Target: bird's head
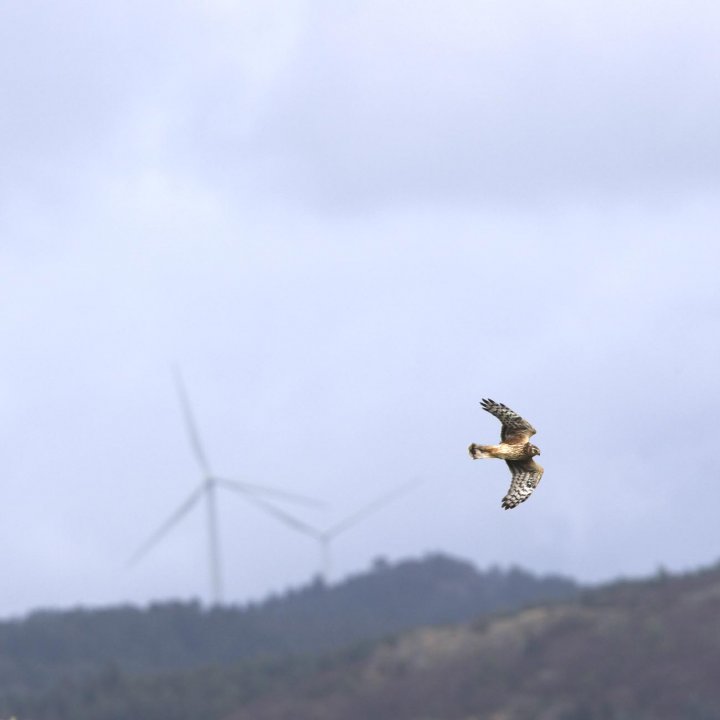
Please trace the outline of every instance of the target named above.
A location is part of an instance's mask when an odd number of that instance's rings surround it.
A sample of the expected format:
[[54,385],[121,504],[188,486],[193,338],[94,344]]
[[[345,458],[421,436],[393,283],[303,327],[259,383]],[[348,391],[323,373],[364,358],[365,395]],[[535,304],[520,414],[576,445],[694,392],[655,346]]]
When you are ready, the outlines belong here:
[[528,442],[526,446],[526,450],[527,454],[531,457],[542,454],[540,450],[537,446],[532,444]]

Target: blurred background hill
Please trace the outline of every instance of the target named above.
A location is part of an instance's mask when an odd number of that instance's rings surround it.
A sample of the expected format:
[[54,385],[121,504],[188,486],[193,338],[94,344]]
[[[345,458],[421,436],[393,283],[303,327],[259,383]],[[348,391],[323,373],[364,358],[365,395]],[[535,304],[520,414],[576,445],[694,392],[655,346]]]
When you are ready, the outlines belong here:
[[478,571],[469,563],[436,554],[422,559],[392,564],[378,559],[370,571],[330,586],[319,580],[261,602],[241,607],[203,607],[199,602],[154,604],[146,608],[128,607],[36,612],[21,620],[0,623],[0,687],[6,692],[45,691],[67,681],[88,681],[102,668],[134,676],[215,666],[226,667],[236,663],[309,657],[389,636],[410,628],[468,620],[479,615],[519,608],[533,603],[563,600],[576,596],[579,587],[569,579],[553,576],[537,576],[519,569]]
[[534,576],[520,570],[478,572],[467,563],[440,556],[388,565],[379,561],[371,571],[330,588],[316,583],[251,607],[207,609],[191,604],[34,614],[22,621],[2,624],[3,711],[34,720],[115,720],[136,716],[148,720],[293,720],[475,720],[621,720],[712,720],[720,716],[720,640],[720,566],[674,576],[660,570],[654,577],[582,589],[566,578]]
[[539,720],[712,720],[720,717],[720,566],[703,571],[674,577],[660,573],[652,580],[619,583],[586,592],[573,602],[543,606],[451,627],[421,629],[377,645],[365,658],[348,660],[312,673],[288,692],[267,694],[229,716],[232,720],[362,720],[369,717],[379,720]]

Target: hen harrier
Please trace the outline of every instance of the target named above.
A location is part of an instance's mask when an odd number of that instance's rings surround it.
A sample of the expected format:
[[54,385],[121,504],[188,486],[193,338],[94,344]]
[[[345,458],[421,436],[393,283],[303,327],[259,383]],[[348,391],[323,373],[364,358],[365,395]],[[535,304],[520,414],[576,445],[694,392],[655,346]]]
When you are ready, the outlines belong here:
[[504,509],[510,509],[525,501],[532,493],[539,483],[544,472],[542,467],[533,461],[533,457],[540,454],[539,448],[528,441],[536,432],[531,424],[506,406],[489,399],[483,399],[481,404],[484,409],[499,419],[502,424],[501,441],[499,445],[480,445],[473,443],[469,446],[469,453],[473,459],[490,458],[497,458],[505,460],[512,475],[511,485],[501,504]]

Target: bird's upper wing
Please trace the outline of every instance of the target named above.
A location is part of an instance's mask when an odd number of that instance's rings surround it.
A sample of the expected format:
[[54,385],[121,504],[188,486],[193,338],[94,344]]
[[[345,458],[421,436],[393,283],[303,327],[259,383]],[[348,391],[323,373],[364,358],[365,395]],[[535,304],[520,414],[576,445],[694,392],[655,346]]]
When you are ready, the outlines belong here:
[[490,399],[483,399],[481,404],[484,409],[499,419],[502,424],[501,437],[501,441],[512,444],[525,444],[536,431],[530,423],[502,403],[498,403]]
[[512,475],[512,480],[508,491],[502,502],[503,509],[510,509],[525,501],[532,493],[538,485],[544,472],[543,468],[531,459],[517,461],[506,461]]

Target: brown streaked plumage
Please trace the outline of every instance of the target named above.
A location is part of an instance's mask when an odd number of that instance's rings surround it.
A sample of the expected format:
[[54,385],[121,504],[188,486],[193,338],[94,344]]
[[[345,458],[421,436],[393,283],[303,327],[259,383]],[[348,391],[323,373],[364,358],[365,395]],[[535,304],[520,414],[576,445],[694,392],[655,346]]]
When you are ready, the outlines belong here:
[[533,457],[540,454],[539,448],[528,441],[537,432],[531,424],[505,405],[489,399],[483,399],[481,404],[484,409],[499,419],[502,425],[500,445],[480,445],[473,443],[469,447],[469,453],[473,459],[496,458],[505,460],[510,470],[512,477],[510,488],[502,501],[502,508],[510,509],[525,501],[532,493],[539,483],[544,471],[540,465],[534,462]]

